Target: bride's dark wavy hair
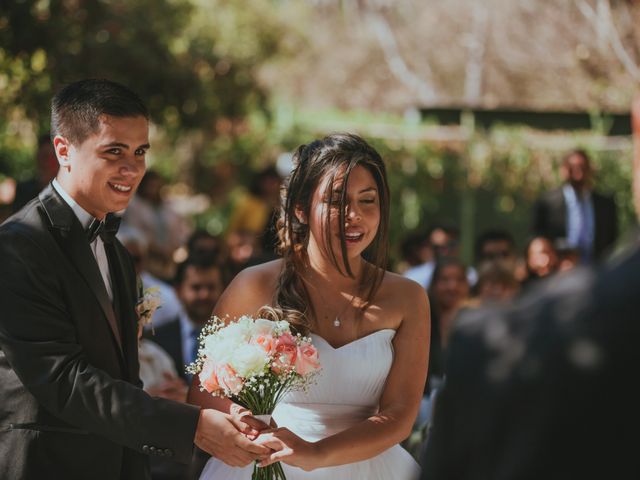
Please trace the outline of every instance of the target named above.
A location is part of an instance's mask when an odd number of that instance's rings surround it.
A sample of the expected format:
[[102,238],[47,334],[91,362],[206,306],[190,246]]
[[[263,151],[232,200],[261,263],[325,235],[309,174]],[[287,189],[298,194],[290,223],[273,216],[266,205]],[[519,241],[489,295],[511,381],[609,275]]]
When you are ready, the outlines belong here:
[[[363,253],[366,261],[358,291],[365,296],[361,311],[365,310],[374,297],[384,277],[388,256],[389,192],[385,165],[379,153],[358,135],[341,133],[331,135],[298,148],[293,156],[294,168],[283,184],[281,192],[281,208],[278,222],[279,250],[284,263],[274,295],[273,304],[280,316],[287,319],[298,332],[306,335],[311,328],[310,316],[316,318],[307,290],[300,276],[302,269],[309,266],[307,250],[310,235],[309,226],[298,218],[296,211],[304,213],[303,218],[309,219],[314,192],[325,178],[329,179],[325,196],[330,199],[339,193],[339,222],[341,245],[339,256],[332,247],[329,208],[325,212],[324,245],[325,251],[335,267],[344,275],[355,278],[348,261],[344,227],[347,193],[346,185],[353,169],[357,166],[365,167],[374,178],[378,192],[380,219],[378,230],[374,239]],[[344,187],[338,192],[335,184],[338,179]]]

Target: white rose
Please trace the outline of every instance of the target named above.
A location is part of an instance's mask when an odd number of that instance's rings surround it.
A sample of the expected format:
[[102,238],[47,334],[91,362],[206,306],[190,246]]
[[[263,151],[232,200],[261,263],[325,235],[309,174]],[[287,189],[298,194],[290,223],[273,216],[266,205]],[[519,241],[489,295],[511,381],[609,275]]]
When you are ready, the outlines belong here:
[[269,360],[269,358],[261,347],[253,345],[243,345],[235,350],[231,359],[230,364],[239,376],[246,378],[256,375],[264,370]]
[[203,347],[204,355],[208,358],[214,359],[218,363],[227,363],[229,359],[233,356],[235,350],[238,346],[240,342],[235,342],[223,339],[216,335],[211,335],[206,337]]
[[253,336],[268,335],[273,335],[274,327],[275,327],[274,322],[264,319],[256,319],[254,323]]
[[225,327],[219,331],[219,335],[227,341],[232,341],[240,343],[246,343],[251,337],[253,322],[249,317],[244,316],[234,322],[230,323]]

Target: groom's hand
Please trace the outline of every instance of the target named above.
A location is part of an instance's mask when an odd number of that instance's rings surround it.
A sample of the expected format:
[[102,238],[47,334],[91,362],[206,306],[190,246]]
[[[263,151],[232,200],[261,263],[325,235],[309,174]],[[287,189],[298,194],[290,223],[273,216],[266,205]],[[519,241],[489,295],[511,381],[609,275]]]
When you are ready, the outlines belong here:
[[266,458],[271,452],[270,448],[252,443],[242,432],[247,430],[247,425],[233,416],[211,409],[202,409],[196,431],[194,443],[201,449],[231,466],[243,467],[258,459]]

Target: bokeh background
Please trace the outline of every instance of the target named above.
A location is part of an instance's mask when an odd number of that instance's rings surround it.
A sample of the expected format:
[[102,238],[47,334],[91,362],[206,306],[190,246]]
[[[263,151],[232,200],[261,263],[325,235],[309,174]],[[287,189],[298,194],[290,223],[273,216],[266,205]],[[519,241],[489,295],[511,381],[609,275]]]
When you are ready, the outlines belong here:
[[588,151],[596,168],[596,189],[616,196],[621,234],[631,227],[629,103],[640,82],[640,3],[635,0],[482,0],[127,0],[2,0],[0,15],[0,218],[9,215],[16,183],[34,175],[37,138],[49,129],[48,105],[52,94],[64,83],[86,77],[105,77],[129,85],[149,104],[152,115],[152,147],[147,162],[166,179],[163,194],[192,225],[219,236],[225,233],[234,205],[246,190],[254,173],[272,164],[286,173],[291,150],[329,132],[350,131],[362,134],[380,150],[387,162],[393,196],[391,238],[393,265],[400,261],[399,242],[411,232],[442,221],[460,226],[463,259],[471,262],[473,240],[479,232],[495,226],[511,231],[521,248],[529,232],[532,205],[539,192],[559,185],[558,163],[567,150],[579,147]]

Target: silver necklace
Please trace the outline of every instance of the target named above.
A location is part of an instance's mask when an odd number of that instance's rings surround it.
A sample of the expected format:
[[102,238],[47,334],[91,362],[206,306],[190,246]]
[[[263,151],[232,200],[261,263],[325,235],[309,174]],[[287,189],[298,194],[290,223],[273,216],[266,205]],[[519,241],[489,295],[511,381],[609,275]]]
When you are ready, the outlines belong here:
[[[348,307],[352,305],[356,294],[354,293],[349,301],[343,308],[340,312],[336,314],[332,323],[334,327],[338,328],[342,326],[342,322],[341,318],[348,308]],[[327,303],[319,288],[315,288],[325,306]]]
[[351,306],[355,297],[355,294],[353,294],[350,300],[342,310],[335,317],[333,321],[333,326],[337,328],[341,327],[342,323],[341,319],[340,318],[346,311],[349,306]]

